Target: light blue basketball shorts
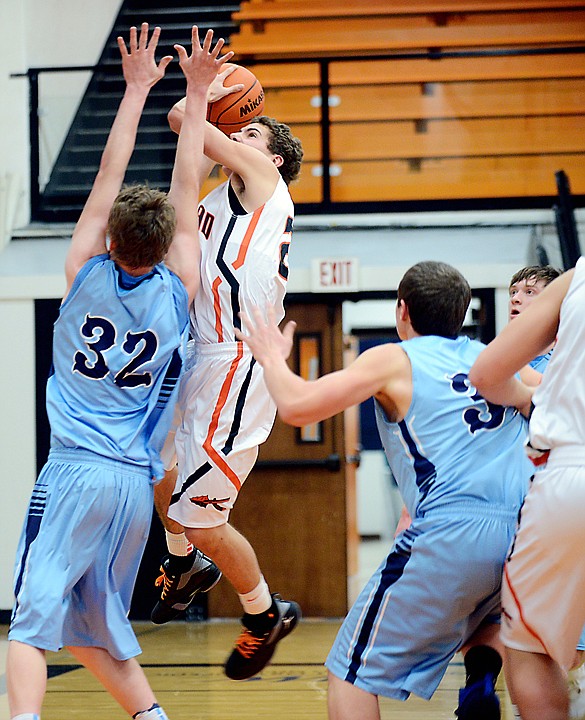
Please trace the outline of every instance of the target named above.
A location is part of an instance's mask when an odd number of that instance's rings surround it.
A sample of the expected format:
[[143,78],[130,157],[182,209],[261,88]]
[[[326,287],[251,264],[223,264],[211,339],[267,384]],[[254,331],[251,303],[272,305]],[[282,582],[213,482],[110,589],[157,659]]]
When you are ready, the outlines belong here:
[[501,581],[504,562],[515,532],[518,510],[494,509],[487,505],[462,507],[458,505],[415,519],[411,527],[397,537],[390,552],[364,588],[344,621],[326,661],[326,666],[332,674],[370,693],[405,701],[411,693],[427,700],[431,698],[455,653],[484,622],[499,622]]
[[8,638],[46,650],[56,651],[65,646],[96,647],[105,648],[115,659],[124,660],[139,654],[141,650],[128,618],[133,589],[150,526],[153,506],[153,492],[149,469],[107,459],[90,452],[73,449],[53,450],[34,487],[18,548],[15,569],[14,587],[16,599]]

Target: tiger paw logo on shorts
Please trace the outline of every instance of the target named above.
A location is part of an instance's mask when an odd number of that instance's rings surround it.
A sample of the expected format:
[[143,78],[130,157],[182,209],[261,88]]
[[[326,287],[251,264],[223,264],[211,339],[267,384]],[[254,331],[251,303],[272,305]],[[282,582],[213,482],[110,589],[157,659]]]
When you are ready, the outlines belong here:
[[216,498],[212,499],[205,495],[192,497],[191,496],[190,501],[197,506],[205,508],[211,505],[216,509],[222,511],[227,509],[220,504],[227,502],[230,498],[218,499]]

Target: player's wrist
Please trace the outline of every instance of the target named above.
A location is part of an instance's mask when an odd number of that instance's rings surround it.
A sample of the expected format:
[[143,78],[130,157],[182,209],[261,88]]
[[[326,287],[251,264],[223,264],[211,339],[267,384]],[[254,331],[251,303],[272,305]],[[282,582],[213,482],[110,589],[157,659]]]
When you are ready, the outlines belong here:
[[127,97],[134,98],[139,100],[143,100],[147,97],[152,86],[151,84],[147,84],[140,82],[132,81],[127,83],[125,93]]
[[202,97],[207,101],[207,96],[209,84],[210,83],[202,82],[196,78],[191,79],[187,79],[187,96],[196,97]]

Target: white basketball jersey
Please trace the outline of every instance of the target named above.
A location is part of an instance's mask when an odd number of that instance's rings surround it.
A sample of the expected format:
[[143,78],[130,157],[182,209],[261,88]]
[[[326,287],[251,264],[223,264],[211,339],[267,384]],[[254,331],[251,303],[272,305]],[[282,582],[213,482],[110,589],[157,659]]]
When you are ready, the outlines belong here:
[[570,446],[580,448],[585,447],[585,324],[584,320],[585,304],[585,258],[581,257],[577,263],[572,281],[561,306],[560,315],[561,321],[555,348],[542,381],[534,395],[535,409],[530,420],[530,441],[535,448],[550,449]]
[[243,311],[249,314],[252,304],[262,309],[269,305],[276,308],[276,318],[279,322],[284,315],[283,302],[288,274],[288,252],[292,235],[294,207],[286,184],[280,177],[273,194],[265,204],[253,213],[237,214],[231,208],[228,196],[228,181],[211,191],[202,201],[199,207],[199,233],[201,248],[201,285],[191,308],[191,333],[197,343],[235,342],[234,327],[241,327],[239,313]]

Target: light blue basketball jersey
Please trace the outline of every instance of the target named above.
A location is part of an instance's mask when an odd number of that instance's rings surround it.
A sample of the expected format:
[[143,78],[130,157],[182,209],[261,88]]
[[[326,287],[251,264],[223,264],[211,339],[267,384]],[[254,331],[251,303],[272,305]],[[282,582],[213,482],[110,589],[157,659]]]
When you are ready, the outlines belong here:
[[412,365],[413,393],[410,407],[403,422],[389,422],[380,406],[376,404],[378,428],[392,470],[413,521],[410,527],[397,536],[391,549],[359,595],[341,627],[325,664],[331,673],[369,693],[404,700],[412,693],[428,700],[436,690],[453,656],[483,625],[498,622],[502,568],[514,534],[518,514],[533,468],[523,450],[527,424],[517,412],[487,403],[467,381],[469,369],[484,346],[465,337],[453,339],[425,335],[401,343]]
[[424,517],[427,512],[453,505],[486,504],[493,510],[499,507],[508,511],[521,506],[533,468],[525,454],[523,444],[527,431],[526,421],[516,410],[491,404],[484,400],[466,378],[469,370],[484,346],[464,336],[452,339],[435,336],[423,336],[400,343],[412,363],[413,400],[405,419],[398,423],[388,421],[380,405],[376,402],[376,415],[379,432],[390,466],[411,517]]
[[553,350],[551,350],[543,355],[538,356],[532,360],[529,364],[533,369],[543,374],[551,358]]
[[47,408],[51,429],[51,447],[81,448],[109,458],[151,468],[152,475],[159,479],[164,473],[159,454],[171,423],[188,333],[188,295],[180,279],[161,263],[150,273],[137,279],[124,272],[105,254],[90,259],[78,274],[60,312],[54,328],[53,370],[47,384]]

